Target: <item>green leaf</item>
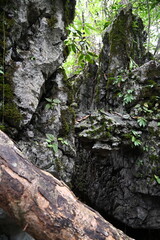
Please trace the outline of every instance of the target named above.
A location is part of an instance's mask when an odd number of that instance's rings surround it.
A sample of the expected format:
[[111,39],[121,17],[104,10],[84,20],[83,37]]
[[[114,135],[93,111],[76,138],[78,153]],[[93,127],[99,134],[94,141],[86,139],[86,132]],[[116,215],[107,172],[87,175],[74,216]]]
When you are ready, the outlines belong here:
[[71,50],[75,53],[77,52],[76,45],[74,43],[69,46],[71,46]]
[[81,31],[77,30],[76,29],[76,34],[77,32],[80,37],[82,35]]
[[57,139],[53,136],[55,135],[50,134],[46,134],[47,139],[53,141],[54,141]]
[[139,137],[140,137],[140,133],[137,131],[133,130],[131,131],[134,136]]
[[[132,94],[128,92],[127,94],[124,95],[124,102],[125,104],[131,103],[134,100],[134,96]],[[129,91],[129,90],[128,90]]]
[[154,177],[158,184],[160,184],[160,177],[159,177],[156,175],[154,175]]
[[123,94],[122,93],[118,93],[118,97],[123,97]]
[[93,59],[90,55],[86,54],[85,56],[85,60],[89,62],[89,63],[93,63]]
[[84,54],[80,54],[79,58],[78,59],[79,64],[84,58],[85,55]]
[[145,118],[141,117],[140,117],[137,121],[140,127],[145,127],[147,124],[147,120]]
[[132,139],[133,144],[134,143],[136,139],[135,136],[132,136],[131,141]]
[[107,28],[111,23],[111,21],[106,21],[104,25],[103,29]]
[[142,142],[138,139],[137,138],[134,142],[135,147],[136,146],[140,146]]
[[133,130],[132,129],[131,134],[134,134],[131,136],[131,140],[135,146],[140,146],[142,143],[140,139],[138,139],[140,136],[139,132]]
[[53,100],[49,98],[45,98],[46,101],[52,103]]
[[48,144],[47,147],[52,148],[53,146],[53,144]]
[[128,92],[126,93],[130,94],[134,92],[134,90],[130,89],[126,91]]
[[63,141],[63,138],[58,138],[59,141]]
[[88,53],[87,51],[88,55],[89,55],[93,57],[98,57],[95,53],[88,51]]
[[53,144],[52,145],[53,150],[56,154],[58,151],[58,145],[59,144],[55,143]]
[[85,26],[84,28],[85,32],[89,35],[90,34],[90,30]]
[[33,56],[29,59],[34,60],[35,60],[37,59]]
[[51,108],[51,104],[46,104],[45,109],[48,110]]
[[69,29],[69,31],[73,33],[77,33],[77,31],[74,27],[70,26]]
[[61,141],[62,144],[69,145],[68,141],[63,139],[64,138],[58,138],[58,141]]
[[144,105],[144,107],[148,108],[148,103],[145,102],[143,105]]
[[95,30],[95,28],[90,25],[92,24],[86,23],[85,24],[86,26],[92,30]]
[[65,140],[62,142],[66,145],[70,145],[69,144],[67,140]]
[[53,99],[53,103],[58,104],[60,104],[62,102],[58,99]]
[[4,75],[4,72],[1,70],[0,69],[0,74]]

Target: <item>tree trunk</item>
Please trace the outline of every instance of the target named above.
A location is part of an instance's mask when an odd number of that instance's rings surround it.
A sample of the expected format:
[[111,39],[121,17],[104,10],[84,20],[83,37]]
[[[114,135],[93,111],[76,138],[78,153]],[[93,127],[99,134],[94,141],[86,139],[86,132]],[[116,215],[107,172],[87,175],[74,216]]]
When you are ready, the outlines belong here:
[[104,220],[97,212],[80,202],[64,183],[58,180],[50,174],[39,169],[26,160],[22,153],[18,150],[13,142],[4,133],[0,131],[0,207],[4,209],[8,214],[14,218],[17,223],[21,226],[23,230],[27,232],[36,239],[41,240],[81,240],[79,239],[88,240],[116,240],[131,239],[122,232],[113,227],[110,223]]

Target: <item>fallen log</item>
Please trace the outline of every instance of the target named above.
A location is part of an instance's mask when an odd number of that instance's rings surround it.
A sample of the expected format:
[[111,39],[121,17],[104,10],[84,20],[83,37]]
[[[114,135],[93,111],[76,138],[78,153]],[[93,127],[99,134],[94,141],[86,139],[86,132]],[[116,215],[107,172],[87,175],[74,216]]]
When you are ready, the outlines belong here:
[[27,160],[7,135],[0,131],[0,208],[2,208],[20,225],[22,229],[38,240],[94,240],[127,240],[131,239],[122,232],[114,227],[108,222],[102,218],[100,214],[79,201],[65,183],[57,179],[50,174],[44,171],[39,169]]

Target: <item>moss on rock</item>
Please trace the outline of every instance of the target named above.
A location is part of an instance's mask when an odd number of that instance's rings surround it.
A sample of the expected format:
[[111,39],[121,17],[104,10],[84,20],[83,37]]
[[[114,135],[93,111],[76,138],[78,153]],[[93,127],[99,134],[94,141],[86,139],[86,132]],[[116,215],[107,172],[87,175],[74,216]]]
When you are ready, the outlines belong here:
[[57,19],[54,15],[52,16],[51,17],[47,19],[48,23],[48,25],[50,28],[54,28],[54,27],[58,20]]
[[3,113],[1,109],[0,111],[0,115],[2,118],[2,113],[4,117],[4,121],[9,124],[9,126],[18,128],[20,124],[21,119],[22,121],[22,116],[17,107],[15,103],[6,103],[4,106],[4,111]]
[[60,136],[64,137],[68,137],[69,135],[73,133],[74,129],[75,117],[75,112],[73,108],[72,107],[68,107],[68,108],[64,110],[65,109],[61,110],[61,122],[62,126],[60,130]]
[[72,24],[73,18],[74,20],[75,9],[76,1],[74,0],[70,1],[72,0],[63,0],[64,6],[64,21],[66,26],[68,26],[71,22]]
[[[9,127],[19,128],[20,124],[21,119],[22,121],[22,116],[18,108],[14,102],[14,85],[12,79],[14,73],[16,69],[16,64],[12,61],[8,64],[6,66],[5,61],[5,57],[7,53],[7,46],[6,42],[7,38],[10,34],[11,28],[13,27],[14,23],[14,19],[7,17],[7,13],[3,11],[3,8],[0,14],[0,15],[1,22],[0,23],[0,40],[1,44],[0,53],[0,66],[3,70],[4,74],[1,74],[0,79],[0,126],[1,130],[6,130],[6,132]],[[0,6],[3,7],[3,2],[5,5],[6,1],[0,1]],[[5,25],[4,23],[5,20]]]

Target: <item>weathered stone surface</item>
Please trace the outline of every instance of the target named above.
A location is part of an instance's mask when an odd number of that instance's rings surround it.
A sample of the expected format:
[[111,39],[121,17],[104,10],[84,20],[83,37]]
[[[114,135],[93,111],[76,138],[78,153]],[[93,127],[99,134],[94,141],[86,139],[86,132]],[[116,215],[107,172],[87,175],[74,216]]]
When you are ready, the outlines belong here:
[[[6,56],[6,64],[10,64],[10,60],[15,62],[15,71],[12,79],[14,86],[15,101],[20,110],[23,115],[23,119],[20,125],[25,125],[31,121],[33,115],[37,108],[41,97],[45,90],[44,83],[56,70],[63,62],[63,43],[62,39],[65,35],[64,27],[64,23],[62,19],[63,13],[63,6],[61,1],[55,1],[53,2],[40,0],[42,1],[29,1],[16,3],[10,11],[10,14],[14,15],[14,26],[11,31],[10,36],[11,47]],[[18,7],[15,12],[14,7]]]
[[96,76],[97,74],[98,66],[95,64],[97,63],[90,63],[86,72],[78,75],[79,76],[73,77],[75,84],[74,83],[75,100],[76,104],[77,112],[79,111],[84,113],[90,111],[93,109],[93,105],[95,94],[95,89],[97,82]]
[[116,75],[118,79],[122,76],[123,79],[124,72],[129,70],[136,66],[140,66],[145,62],[146,58],[146,54],[145,49],[143,45],[146,39],[146,35],[143,24],[142,20],[138,17],[132,14],[132,9],[130,5],[120,11],[118,15],[110,26],[106,30],[103,39],[103,47],[100,56],[100,67],[98,71],[99,77],[97,80],[97,84],[94,102],[95,106],[102,107],[107,107],[107,109],[113,110],[114,106],[114,99],[112,95],[114,90],[111,87],[111,91],[109,91],[111,86],[114,81]]
[[118,107],[118,111],[123,111],[122,107],[118,103],[112,93],[118,93],[118,88],[113,89],[115,83],[119,84],[119,91],[123,82],[127,78],[126,72],[131,70],[136,67],[140,66],[145,63],[146,59],[146,51],[143,45],[146,39],[146,31],[145,33],[142,20],[137,16],[132,13],[132,9],[130,5],[128,6],[120,11],[117,17],[109,27],[105,31],[103,38],[103,47],[101,51],[100,56],[99,67],[94,64],[88,66],[88,72],[86,72],[82,75],[76,77],[75,92],[76,90],[75,98],[78,103],[79,110],[83,112],[90,110],[94,108],[104,108],[108,111],[109,110],[114,110]]
[[[160,64],[153,60],[145,63],[146,55],[143,45],[146,37],[143,31],[143,25],[141,20],[133,15],[130,8],[123,9],[110,27],[106,30],[103,41],[103,47],[100,58],[100,66],[90,65],[88,73],[83,76],[78,76],[74,87],[65,79],[64,74],[60,67],[64,59],[63,50],[63,41],[66,37],[64,26],[71,22],[73,16],[75,1],[47,0],[27,1],[8,1],[12,5],[5,6],[5,12],[8,19],[14,20],[7,35],[6,67],[6,72],[10,73],[5,87],[6,95],[4,122],[8,131],[16,140],[17,144],[26,155],[35,165],[48,171],[68,184],[73,186],[84,200],[88,200],[92,205],[103,212],[112,216],[128,226],[135,228],[145,228],[160,229],[160,207],[159,202],[160,194],[158,181],[160,176],[159,128],[160,110],[159,104],[160,88]],[[58,146],[58,152],[54,151],[53,147],[48,147],[46,134],[50,134],[56,138],[50,144]],[[77,108],[76,131],[76,137],[74,137],[74,108]],[[58,99],[59,103],[50,103],[50,107],[46,108],[48,102],[46,98],[53,100]],[[3,118],[2,107],[2,98],[0,95],[0,117]],[[11,107],[8,102],[15,102]],[[76,93],[73,98],[73,89]],[[11,81],[13,86],[8,85]],[[68,145],[62,142],[67,141]]]
[[[159,201],[160,197],[160,193],[158,181],[160,175],[159,168],[160,152],[159,148],[160,144],[159,138],[160,130],[159,124],[160,114],[160,103],[159,99],[160,93],[160,64],[152,60],[132,70],[122,72],[121,74],[117,75],[110,81],[105,89],[106,93],[106,100],[111,103],[103,102],[103,108],[98,109],[97,104],[91,111],[89,117],[82,117],[81,121],[76,122],[76,130],[78,142],[77,147],[77,155],[75,161],[75,167],[74,186],[76,191],[85,199],[105,214],[112,216],[120,221],[133,228],[143,228],[160,229],[160,223],[158,220],[160,216],[160,206]],[[104,73],[99,74],[99,80]]]
[[160,158],[160,143],[159,139],[160,131],[159,123],[160,115],[160,62],[153,60],[146,62],[146,54],[143,46],[146,36],[143,30],[143,25],[142,20],[132,14],[131,8],[126,8],[121,11],[110,27],[106,30],[103,40],[104,45],[100,57],[100,65],[93,75],[95,80],[91,82],[91,78],[87,76],[86,72],[81,76],[81,80],[76,92],[76,99],[80,99],[75,129],[77,136],[77,155],[75,159],[75,172],[73,184],[75,189],[81,197],[102,212],[113,217],[128,226],[135,228],[139,228],[160,229],[160,224],[159,220],[160,216],[160,193],[158,181],[160,174],[160,166],[159,162]]
[[[40,105],[39,105],[31,123],[25,131],[25,135],[22,135],[21,139],[18,141],[18,145],[20,148],[33,163],[39,167],[48,171],[57,177],[62,178],[65,182],[69,184],[71,180],[72,176],[73,166],[74,166],[73,157],[75,154],[74,146],[72,138],[72,131],[69,131],[68,127],[73,125],[73,117],[72,108],[67,105],[68,97],[67,92],[63,92],[65,88],[67,90],[63,80],[64,76],[62,71],[58,71],[55,78],[51,79],[50,86],[50,90],[48,89],[47,93],[47,97],[54,99],[59,99],[60,103],[55,105],[48,109],[46,108],[47,102],[44,98]],[[53,148],[48,148],[47,138],[47,134],[51,134],[56,139],[49,144],[56,144],[59,148],[57,152],[54,152]],[[67,141],[68,145],[63,144],[63,139]],[[62,141],[57,139],[62,138]],[[68,115],[67,117],[64,115]]]
[[[103,63],[102,64],[103,71],[109,73],[113,76],[114,75],[121,70],[125,71],[124,70],[129,68],[129,63],[133,60],[136,64],[141,65],[144,63],[145,57],[145,49],[143,44],[146,39],[146,35],[144,31],[143,21],[138,17],[132,14],[132,9],[130,5],[127,7],[121,10],[118,15],[110,26],[106,30],[103,40],[104,46],[101,55]],[[105,57],[109,64],[108,66],[103,65],[104,61],[103,57]]]
[[[74,165],[73,158],[75,155],[73,133],[74,112],[71,106],[72,100],[72,95],[69,84],[66,82],[63,70],[59,69],[64,61],[64,41],[67,36],[66,27],[74,18],[75,1],[51,0],[40,0],[13,1],[11,0],[6,3],[0,3],[0,7],[2,14],[0,14],[1,19],[6,21],[5,27],[2,22],[1,29],[5,28],[6,38],[3,40],[3,32],[0,30],[0,40],[6,41],[5,56],[5,84],[0,81],[0,127],[4,128],[16,140],[17,144],[35,165],[50,172],[59,178],[61,178],[70,185]],[[58,151],[54,152],[53,148],[48,148],[47,138],[46,134],[51,134],[56,139],[49,144],[57,144]],[[18,236],[14,237],[14,232],[8,234],[11,239],[31,239],[25,235],[23,237],[21,232]],[[3,87],[5,92],[4,110],[3,106]],[[19,228],[13,226],[13,231],[19,231]],[[58,99],[58,103],[53,102]],[[68,144],[63,144],[64,140]],[[3,223],[7,222],[4,218]],[[46,98],[50,101],[49,103]]]
[[[7,46],[5,54],[5,65],[13,68],[10,74],[10,79],[6,80],[12,96],[5,99],[4,113],[2,108],[4,99],[0,99],[0,116],[2,120],[2,126],[4,125],[9,134],[16,139],[19,146],[34,164],[55,174],[57,171],[60,178],[63,174],[63,180],[69,183],[71,178],[72,169],[74,164],[72,158],[75,153],[72,136],[73,132],[74,112],[71,106],[72,100],[72,95],[69,84],[66,82],[63,70],[59,69],[64,60],[64,40],[67,36],[65,26],[73,20],[74,15],[75,1],[62,1],[57,0],[53,1],[47,0],[28,1],[11,1],[2,7],[6,15],[6,19],[11,18],[12,22],[12,28],[7,32],[6,39]],[[46,134],[50,134],[55,137],[55,141],[50,143],[59,146],[59,150],[55,153],[53,149],[48,147]],[[11,99],[16,110],[15,119],[9,114],[14,111],[13,106],[9,106],[8,114],[5,114],[7,108],[6,104],[10,105]],[[61,143],[68,138],[68,145]],[[6,77],[8,73],[8,69],[6,69]],[[15,120],[16,124],[13,124]]]
[[[159,228],[159,223],[157,220],[160,216],[160,206],[158,202],[155,205],[155,198],[159,199],[160,195],[159,186],[155,179],[155,175],[159,176],[159,143],[158,138],[160,129],[156,126],[153,131],[152,136],[149,133],[150,127],[143,129],[138,126],[137,122],[133,119],[125,119],[121,116],[114,114],[116,113],[110,114],[106,112],[99,112],[96,117],[91,114],[90,118],[87,119],[80,123],[77,123],[76,128],[79,140],[75,165],[76,167],[74,179],[74,187],[84,199],[86,198],[90,200],[91,204],[104,213],[111,215],[129,226],[137,228]],[[135,146],[136,143],[133,140],[135,132],[139,137],[134,137],[141,142],[139,146]]]

